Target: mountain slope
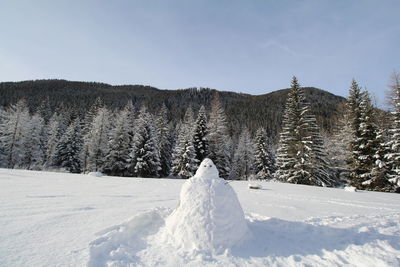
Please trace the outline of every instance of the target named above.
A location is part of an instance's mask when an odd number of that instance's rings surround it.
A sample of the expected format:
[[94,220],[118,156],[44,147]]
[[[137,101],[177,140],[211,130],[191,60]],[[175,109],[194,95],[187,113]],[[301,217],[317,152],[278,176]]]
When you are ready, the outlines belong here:
[[[175,122],[182,117],[186,108],[191,105],[196,112],[201,105],[209,107],[213,94],[216,90],[205,88],[198,89],[194,88],[177,90],[161,90],[150,86],[136,85],[125,85],[113,86],[108,84],[91,82],[80,82],[61,80],[38,80],[34,81],[10,82],[0,83],[0,106],[7,106],[22,98],[26,98],[31,111],[35,111],[45,99],[51,111],[60,110],[64,113],[68,112],[83,115],[99,96],[109,106],[115,108],[123,107],[130,99],[137,108],[143,104],[148,105],[150,112],[157,112],[161,104],[165,103],[170,111],[171,120]],[[279,128],[286,99],[287,88],[262,95],[253,95],[231,92],[219,92],[221,101],[225,108],[228,117],[231,133],[235,136],[242,126],[246,126],[253,132],[260,126],[264,126],[270,135],[275,136]],[[344,98],[316,88],[306,87],[305,92],[307,97],[318,120],[323,128],[329,130],[332,125],[332,121],[336,113],[337,106]]]

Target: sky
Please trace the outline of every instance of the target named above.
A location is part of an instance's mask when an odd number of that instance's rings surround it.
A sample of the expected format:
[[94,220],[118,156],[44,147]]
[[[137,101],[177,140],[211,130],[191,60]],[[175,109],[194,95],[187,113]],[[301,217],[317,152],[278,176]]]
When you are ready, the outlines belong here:
[[262,94],[289,87],[292,76],[296,75],[302,86],[314,86],[345,97],[353,78],[364,88],[369,90],[379,103],[383,103],[392,71],[400,71],[400,24],[398,19],[400,8],[400,0],[217,0],[113,0],[34,0],[0,0],[0,81],[13,81],[54,78],[71,80],[104,82],[111,84],[141,84],[154,86],[161,89],[175,89],[193,87],[205,87],[254,94]]

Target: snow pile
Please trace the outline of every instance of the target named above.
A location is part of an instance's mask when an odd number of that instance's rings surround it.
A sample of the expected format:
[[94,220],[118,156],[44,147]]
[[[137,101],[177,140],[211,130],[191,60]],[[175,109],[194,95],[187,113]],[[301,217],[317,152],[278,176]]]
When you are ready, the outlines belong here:
[[356,192],[357,191],[356,187],[351,186],[348,186],[344,187],[344,190],[350,192]]
[[102,235],[102,237],[90,243],[90,259],[88,263],[88,267],[107,266],[129,266],[129,264],[135,261],[135,253],[144,249],[147,245],[144,238],[151,234],[155,234],[164,223],[164,217],[171,212],[169,209],[155,209],[138,214],[126,222],[110,228],[98,233],[97,235]]
[[166,229],[172,239],[172,243],[178,246],[185,251],[204,251],[220,253],[235,246],[241,242],[248,233],[248,229],[243,210],[236,195],[231,186],[227,184],[225,180],[219,178],[218,172],[213,162],[209,159],[204,159],[194,177],[190,178],[182,187],[180,195],[180,206],[166,219]]

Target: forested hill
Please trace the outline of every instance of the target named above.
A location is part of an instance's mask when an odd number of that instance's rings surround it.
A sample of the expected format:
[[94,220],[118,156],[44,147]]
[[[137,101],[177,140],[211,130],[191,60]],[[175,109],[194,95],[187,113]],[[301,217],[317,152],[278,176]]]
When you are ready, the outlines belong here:
[[[209,108],[213,93],[217,90],[206,88],[194,88],[175,90],[163,90],[148,86],[138,85],[128,85],[114,86],[102,83],[88,82],[80,82],[61,80],[38,80],[34,81],[10,82],[0,83],[0,105],[5,107],[25,97],[32,112],[43,106],[48,106],[51,111],[59,110],[64,113],[85,114],[89,107],[100,97],[106,105],[115,108],[123,107],[130,99],[136,107],[144,104],[148,106],[150,112],[157,113],[161,103],[165,103],[170,112],[170,119],[175,122],[182,118],[186,108],[190,105],[197,111],[200,106],[204,105]],[[231,133],[235,136],[242,126],[247,126],[252,133],[260,126],[265,127],[268,133],[274,137],[279,129],[288,90],[283,89],[262,95],[253,95],[231,92],[219,92],[221,101],[226,112]],[[344,99],[321,89],[311,88],[305,88],[306,97],[311,104],[312,109],[318,120],[321,127],[329,130],[331,128],[338,104]]]

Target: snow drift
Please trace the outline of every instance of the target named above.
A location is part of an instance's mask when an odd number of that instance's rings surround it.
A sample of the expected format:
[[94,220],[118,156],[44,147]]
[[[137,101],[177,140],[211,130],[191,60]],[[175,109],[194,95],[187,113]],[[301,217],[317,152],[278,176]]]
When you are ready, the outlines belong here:
[[206,251],[220,253],[236,245],[242,241],[248,232],[248,229],[243,210],[235,193],[229,184],[223,179],[219,177],[217,169],[210,159],[205,159],[200,165],[194,177],[190,178],[182,187],[180,195],[180,206],[166,219],[166,229],[174,243],[186,251]]

